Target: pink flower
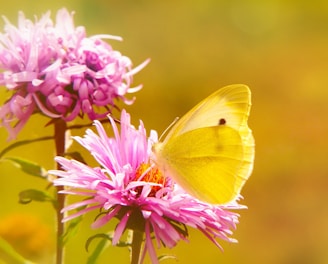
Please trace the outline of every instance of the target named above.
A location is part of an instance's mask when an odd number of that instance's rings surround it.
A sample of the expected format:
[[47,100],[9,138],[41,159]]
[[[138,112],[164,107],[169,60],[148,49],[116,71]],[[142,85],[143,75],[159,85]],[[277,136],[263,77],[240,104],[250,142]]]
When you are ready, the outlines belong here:
[[91,211],[101,212],[92,224],[92,228],[100,228],[116,216],[120,221],[114,230],[113,245],[117,244],[121,236],[126,229],[142,231],[145,235],[145,245],[143,251],[143,258],[148,250],[153,263],[158,262],[152,238],[153,236],[158,248],[163,244],[170,248],[174,247],[178,241],[187,239],[188,234],[185,226],[200,229],[214,244],[220,248],[217,238],[233,242],[236,241],[229,237],[238,222],[238,214],[228,210],[245,208],[234,201],[227,205],[215,206],[199,201],[183,191],[180,187],[169,178],[163,176],[151,159],[151,148],[153,143],[158,141],[156,132],[152,130],[148,139],[142,121],[136,130],[130,123],[130,116],[123,109],[120,124],[121,128],[120,133],[112,117],[110,121],[114,132],[114,138],[109,138],[99,120],[94,122],[98,135],[88,128],[84,137],[75,137],[75,140],[88,150],[98,163],[100,167],[92,167],[74,160],[70,160],[57,156],[56,161],[60,163],[64,170],[53,170],[49,172],[59,177],[53,181],[55,185],[67,186],[61,193],[87,197],[82,200],[64,208],[63,212],[80,209],[65,218],[64,222]]
[[5,86],[13,93],[0,109],[0,123],[8,129],[11,139],[15,137],[33,113],[41,113],[51,118],[61,118],[68,122],[85,114],[92,120],[105,117],[115,106],[115,99],[121,99],[127,104],[131,104],[134,99],[129,100],[124,95],[140,90],[141,86],[130,88],[133,75],[143,68],[148,62],[148,60],[132,70],[132,63],[129,58],[116,51],[101,39],[109,39],[120,40],[122,38],[108,35],[99,35],[87,37],[84,27],[75,27],[73,21],[73,14],[69,14],[66,9],[62,9],[57,12],[55,24],[50,18],[50,12],[48,12],[39,19],[34,22],[25,18],[24,14],[20,11],[17,27],[13,25],[5,18],[4,34],[0,34],[0,67],[3,71],[0,75],[0,84]]

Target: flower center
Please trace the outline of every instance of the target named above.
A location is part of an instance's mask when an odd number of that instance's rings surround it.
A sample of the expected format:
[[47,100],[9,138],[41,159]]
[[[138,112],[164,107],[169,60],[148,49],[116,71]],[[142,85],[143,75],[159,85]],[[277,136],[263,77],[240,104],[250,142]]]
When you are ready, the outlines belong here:
[[[161,173],[157,167],[153,167],[148,163],[141,163],[137,169],[135,175],[135,180],[139,180],[139,179],[146,182],[161,184],[161,186],[153,186],[149,196],[155,196],[156,192],[162,188],[162,185],[163,186],[165,186],[166,180],[165,176]],[[141,193],[142,187],[138,187],[137,189],[139,193],[140,191]]]

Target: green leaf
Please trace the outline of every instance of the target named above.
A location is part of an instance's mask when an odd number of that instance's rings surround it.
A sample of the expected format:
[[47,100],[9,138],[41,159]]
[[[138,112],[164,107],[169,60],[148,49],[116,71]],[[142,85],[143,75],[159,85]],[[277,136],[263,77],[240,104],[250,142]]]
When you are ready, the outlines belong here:
[[70,220],[69,224],[66,229],[66,231],[63,235],[61,239],[62,246],[64,246],[69,240],[69,239],[77,233],[79,223],[82,221],[83,217],[83,215],[80,216],[75,218],[71,220]]
[[55,201],[47,192],[46,194],[46,192],[34,189],[28,189],[19,193],[19,202],[23,204],[27,204],[33,201],[44,202],[52,202],[54,205]]
[[[114,232],[112,231],[108,233],[100,233],[89,237],[85,245],[86,251],[89,251],[89,247],[91,243],[94,239],[99,238],[100,238],[100,240],[96,247],[88,259],[87,264],[95,264],[98,258],[105,248],[106,247],[111,244],[113,238]],[[126,241],[120,241],[114,246],[119,247],[131,247],[131,238],[132,240],[131,234],[133,234],[129,232],[128,236]]]
[[[97,263],[97,259],[98,259],[100,255],[103,251],[109,244],[109,240],[107,235],[105,234],[98,234],[97,237],[102,237],[102,238],[99,242],[94,250],[90,256],[88,257],[87,264],[93,264]],[[94,235],[94,237],[92,239],[96,237]]]
[[4,149],[0,152],[0,157],[1,157],[9,151],[18,147],[21,146],[36,142],[47,140],[53,139],[55,137],[51,136],[47,136],[43,137],[30,140],[28,140],[18,141],[10,145]]
[[42,178],[42,179],[46,179],[47,175],[47,173],[46,169],[45,169],[36,163],[35,163],[31,161],[16,157],[7,157],[1,160],[12,162],[15,166],[19,168],[24,172],[30,175],[36,176]]
[[[88,239],[85,246],[86,251],[90,250],[89,249],[89,246],[94,239],[97,238],[101,238],[106,239],[111,242],[113,238],[114,232],[115,231],[111,231],[106,234],[107,233],[100,233],[92,236],[88,238]],[[132,237],[130,232],[129,231],[126,241],[120,241],[114,246],[119,247],[127,247],[131,246]]]
[[7,241],[0,237],[0,259],[5,261],[5,263],[20,264],[32,264],[34,263],[28,260],[27,260],[17,253]]
[[89,247],[92,241],[96,238],[102,238],[104,240],[112,241],[112,235],[109,235],[104,233],[101,233],[94,235],[88,238],[86,242],[85,247],[86,251],[89,251]]

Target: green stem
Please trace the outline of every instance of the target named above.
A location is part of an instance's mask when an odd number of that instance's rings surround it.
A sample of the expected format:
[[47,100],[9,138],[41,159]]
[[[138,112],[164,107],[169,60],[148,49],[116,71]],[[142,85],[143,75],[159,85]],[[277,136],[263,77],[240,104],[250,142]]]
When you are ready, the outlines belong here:
[[142,232],[135,230],[133,232],[132,244],[131,257],[131,264],[139,264],[140,259],[141,249],[143,238],[143,232]]
[[[60,191],[64,189],[64,187],[62,186],[58,186],[56,187],[57,195],[57,209],[56,207],[57,215],[57,241],[56,260],[56,264],[63,264],[64,248],[62,242],[62,240],[64,232],[63,215],[61,212],[65,205],[65,195],[59,193]],[[66,122],[60,119],[56,119],[54,123],[54,132],[56,152],[56,156],[63,156],[65,152],[65,134],[67,127],[67,126]],[[61,168],[59,164],[57,162],[57,169],[60,170]]]

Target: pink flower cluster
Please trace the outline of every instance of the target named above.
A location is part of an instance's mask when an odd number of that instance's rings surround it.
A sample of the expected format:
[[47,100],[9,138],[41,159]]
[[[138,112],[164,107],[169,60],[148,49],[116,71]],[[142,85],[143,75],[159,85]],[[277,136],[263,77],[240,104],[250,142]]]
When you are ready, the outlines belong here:
[[151,158],[152,154],[151,149],[153,143],[158,141],[156,132],[152,131],[148,139],[142,122],[136,130],[130,123],[130,116],[123,110],[120,122],[121,130],[119,131],[113,119],[109,118],[115,135],[112,139],[108,137],[103,127],[99,121],[94,122],[98,135],[88,128],[84,137],[75,137],[76,141],[89,151],[98,163],[100,167],[91,167],[75,160],[71,160],[57,156],[56,161],[61,164],[63,170],[53,170],[48,173],[58,176],[53,184],[67,187],[61,193],[86,197],[80,201],[67,206],[64,211],[76,211],[64,219],[67,221],[91,211],[101,212],[91,227],[96,228],[103,226],[115,217],[120,220],[115,230],[112,244],[116,245],[126,229],[131,229],[143,232],[145,236],[145,244],[142,259],[148,251],[153,263],[158,263],[156,252],[153,242],[153,237],[158,248],[162,244],[170,248],[174,247],[178,241],[187,239],[188,234],[186,226],[198,229],[216,245],[220,247],[217,238],[235,242],[229,237],[238,222],[238,214],[228,210],[245,208],[234,201],[224,205],[213,205],[202,202],[194,198],[185,192],[169,178],[165,177],[156,167]]
[[17,28],[6,19],[4,33],[0,34],[0,85],[4,85],[11,92],[10,97],[0,109],[0,124],[7,128],[11,139],[15,137],[33,113],[41,113],[51,118],[61,118],[68,122],[85,114],[92,120],[105,117],[115,106],[115,99],[121,99],[127,104],[132,103],[134,99],[127,99],[125,95],[139,90],[141,86],[130,88],[133,75],[143,68],[148,61],[133,69],[129,58],[116,51],[102,39],[122,40],[120,37],[105,35],[86,36],[85,27],[74,27],[73,16],[66,9],[62,9],[57,12],[55,23],[50,19],[50,11],[34,22],[25,18],[24,14],[20,11]]

